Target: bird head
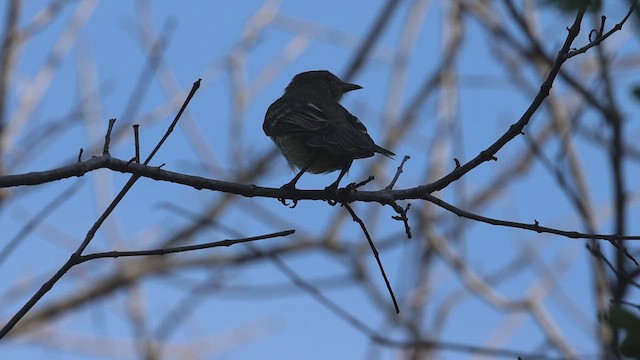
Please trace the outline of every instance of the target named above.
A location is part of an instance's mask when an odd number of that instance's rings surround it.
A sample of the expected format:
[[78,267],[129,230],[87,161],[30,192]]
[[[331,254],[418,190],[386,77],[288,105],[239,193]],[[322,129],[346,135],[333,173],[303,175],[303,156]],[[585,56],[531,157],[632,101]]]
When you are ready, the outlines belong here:
[[298,74],[295,76],[287,87],[285,91],[296,89],[312,89],[324,95],[329,96],[338,102],[344,94],[344,93],[363,88],[359,85],[344,82],[335,75],[328,71],[324,70],[319,70],[317,71],[309,71]]

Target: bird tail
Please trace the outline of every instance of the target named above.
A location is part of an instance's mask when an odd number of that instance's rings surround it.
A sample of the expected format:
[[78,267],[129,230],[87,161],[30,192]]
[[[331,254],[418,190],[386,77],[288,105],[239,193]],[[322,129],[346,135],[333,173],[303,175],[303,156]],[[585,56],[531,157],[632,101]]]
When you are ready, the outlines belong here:
[[374,152],[382,154],[390,158],[393,158],[396,154],[391,151],[384,148],[375,144],[374,143],[374,148],[373,150]]

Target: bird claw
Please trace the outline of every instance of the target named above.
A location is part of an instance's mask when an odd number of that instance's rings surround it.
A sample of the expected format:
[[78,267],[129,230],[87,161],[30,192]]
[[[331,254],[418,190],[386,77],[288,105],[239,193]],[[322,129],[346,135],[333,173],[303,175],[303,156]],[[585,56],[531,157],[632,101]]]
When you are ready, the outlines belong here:
[[292,200],[292,201],[290,204],[287,200],[287,199],[282,198],[278,198],[278,199],[283,205],[288,207],[292,209],[296,207],[298,202],[297,200]]
[[283,205],[290,208],[295,208],[297,205],[298,200],[293,199],[291,203],[287,200],[289,199],[281,198],[276,199]]
[[[327,201],[329,205],[334,206],[338,203],[339,199],[339,192],[338,185],[337,183],[333,183],[325,188],[325,192],[327,193]],[[336,199],[334,199],[330,197],[334,197]]]
[[[357,187],[358,187],[356,183],[350,183],[345,187],[341,189],[337,188],[337,184],[333,184],[325,188],[328,197],[327,201],[329,205],[334,206],[340,203],[344,203],[346,202],[351,191],[356,191]],[[334,199],[329,197],[336,197]]]
[[[298,202],[298,200],[294,198],[290,204],[287,200],[288,199],[282,198],[278,198],[278,199],[283,205],[288,207],[292,209],[296,207]],[[288,191],[296,191],[295,184],[293,183],[288,183],[280,187],[280,189]]]

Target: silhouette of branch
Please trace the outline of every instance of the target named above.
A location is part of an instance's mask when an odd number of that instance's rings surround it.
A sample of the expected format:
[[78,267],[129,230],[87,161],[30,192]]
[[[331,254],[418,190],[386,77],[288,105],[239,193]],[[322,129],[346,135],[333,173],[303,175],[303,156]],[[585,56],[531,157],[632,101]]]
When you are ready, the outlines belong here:
[[580,48],[573,49],[564,55],[567,59],[586,52],[593,47],[600,45],[601,43],[616,32],[622,29],[623,26],[629,18],[634,11],[634,7],[631,7],[625,17],[610,30],[606,33],[602,33],[605,22],[606,17],[602,16],[601,28],[598,30],[593,30],[597,33],[595,38],[588,44]]
[[341,204],[345,207],[352,217],[353,221],[359,224],[368,242],[376,260],[381,273],[385,282],[385,284],[393,302],[396,313],[400,313],[398,304],[392,288],[380,259],[379,254],[363,221],[359,218],[355,212],[347,202]]
[[150,250],[128,251],[117,251],[103,252],[85,255],[76,258],[74,266],[91,260],[106,258],[130,257],[145,256],[161,256],[169,254],[206,249],[217,247],[228,247],[235,244],[286,236],[293,234],[296,230],[287,230],[258,236],[218,241],[201,244],[193,245]]
[[[0,330],[0,339],[2,339],[18,322],[45,294],[49,292],[58,281],[63,277],[66,272],[74,266],[84,250],[89,244],[102,224],[124,197],[128,191],[140,177],[134,173],[127,183],[126,183],[119,193],[87,233],[85,238],[68,260],[47,282],[43,284],[40,288],[14,316]],[[163,136],[159,141],[156,146],[146,159],[144,165],[148,164],[172,132],[184,111],[200,86],[200,80],[197,80],[193,85],[182,106],[176,115]],[[108,144],[111,138],[106,135],[105,140],[104,153],[108,153]],[[115,120],[110,122],[108,133],[109,134]]]
[[[266,197],[276,199],[282,198],[286,194],[291,194],[290,190],[282,190],[278,188],[271,188],[227,182],[174,172],[155,167],[133,163],[108,156],[98,156],[83,162],[48,171],[0,177],[0,188],[23,185],[36,185],[75,176],[81,176],[88,172],[98,169],[105,168],[120,172],[133,174],[135,176],[170,182],[191,187],[198,190],[204,189],[251,197]],[[367,191],[347,192],[345,202],[373,202],[393,206],[395,201],[420,199],[429,201],[452,212],[457,215],[489,224],[523,229],[541,233],[549,233],[575,239],[596,239],[612,241],[621,240],[640,240],[640,235],[632,235],[600,234],[561,230],[543,226],[535,223],[531,224],[501,220],[482,216],[462,210],[434,196],[425,193],[420,190],[424,187],[420,186],[415,188],[392,190]],[[326,191],[322,190],[296,190],[296,198],[303,200],[331,200]]]

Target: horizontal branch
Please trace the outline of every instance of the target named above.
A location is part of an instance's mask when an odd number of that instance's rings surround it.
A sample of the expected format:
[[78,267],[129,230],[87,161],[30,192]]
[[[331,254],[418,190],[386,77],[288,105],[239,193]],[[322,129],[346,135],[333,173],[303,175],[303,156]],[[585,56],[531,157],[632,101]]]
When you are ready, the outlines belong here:
[[539,233],[547,233],[575,239],[590,239],[614,241],[619,240],[640,240],[640,236],[625,236],[610,234],[593,234],[562,230],[548,227],[542,226],[536,221],[532,224],[501,220],[487,217],[468,212],[458,208],[430,194],[426,200],[461,217],[476,221],[498,226],[516,228],[533,231]]
[[[59,168],[46,171],[4,176],[0,177],[0,188],[30,185],[38,185],[67,178],[82,176],[89,172],[99,169],[107,169],[139,176],[156,180],[169,182],[191,187],[198,190],[204,189],[235,194],[247,197],[263,197],[276,199],[309,200],[335,200],[335,192],[323,190],[286,190],[278,188],[272,188],[228,182],[174,172],[155,167],[122,160],[106,155],[94,157],[88,160]],[[541,226],[536,222],[531,224],[495,219],[467,212],[452,205],[434,196],[428,190],[430,185],[422,185],[416,187],[396,190],[384,189],[377,191],[369,191],[357,190],[341,196],[348,202],[360,201],[365,202],[375,202],[385,205],[392,205],[399,200],[413,200],[420,199],[431,202],[459,216],[472,220],[498,226],[517,228],[537,232],[557,235],[575,239],[626,240],[640,240],[640,236],[624,236],[612,234],[593,234],[562,230]]]

